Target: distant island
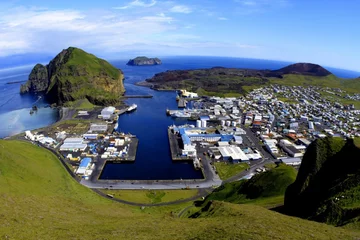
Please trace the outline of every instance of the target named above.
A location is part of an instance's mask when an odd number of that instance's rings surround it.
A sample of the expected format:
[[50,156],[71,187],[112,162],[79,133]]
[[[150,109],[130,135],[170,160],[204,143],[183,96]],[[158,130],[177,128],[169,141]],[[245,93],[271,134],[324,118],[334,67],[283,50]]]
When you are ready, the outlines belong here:
[[162,64],[161,60],[158,58],[149,58],[144,56],[140,56],[133,59],[130,59],[127,64],[127,65],[134,66],[147,66],[158,65]]
[[43,93],[47,101],[52,104],[61,105],[74,103],[74,102],[87,99],[91,103],[97,105],[104,105],[115,104],[119,102],[119,96],[123,94],[125,90],[123,84],[123,75],[122,71],[116,68],[106,61],[75,47],[70,47],[61,51],[48,65],[36,64],[32,70],[26,83],[21,85],[20,90],[21,94],[29,93],[32,94]]
[[298,63],[276,70],[266,70],[246,69],[215,67],[207,69],[181,70],[174,70],[163,72],[156,74],[151,78],[143,82],[138,83],[138,85],[147,86],[157,90],[164,90],[185,89],[189,91],[197,92],[201,95],[226,94],[233,93],[242,94],[246,93],[249,89],[269,84],[280,82],[288,82],[287,78],[291,76],[295,76],[295,78],[305,78],[310,80],[318,78],[334,78],[335,76],[324,68],[316,64],[306,63]]

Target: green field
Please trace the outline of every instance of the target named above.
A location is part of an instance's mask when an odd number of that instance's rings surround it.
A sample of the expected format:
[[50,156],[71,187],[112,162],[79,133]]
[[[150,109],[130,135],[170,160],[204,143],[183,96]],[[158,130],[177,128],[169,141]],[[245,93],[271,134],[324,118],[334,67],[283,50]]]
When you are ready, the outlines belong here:
[[360,236],[360,232],[338,228],[318,223],[279,214],[258,206],[246,205],[238,205],[214,201],[208,211],[202,210],[196,219],[181,218],[177,216],[182,210],[192,206],[192,202],[164,207],[147,207],[143,210],[138,207],[132,207],[118,203],[102,197],[73,180],[55,156],[46,150],[26,142],[0,140],[0,239],[221,239],[225,238],[232,239],[326,239],[330,236],[334,239],[353,239]]
[[289,185],[295,181],[297,173],[295,169],[292,167],[284,165],[274,166],[269,164],[268,166],[270,170],[256,175],[249,180],[243,180],[225,184],[217,189],[206,198],[206,201],[215,200],[224,201],[234,203],[249,203],[267,207],[269,208],[283,204],[285,190]]
[[223,180],[227,179],[235,175],[240,173],[250,167],[249,166],[247,163],[242,163],[234,164],[226,162],[215,162],[214,164],[220,178]]
[[91,104],[88,99],[81,99],[79,100],[66,102],[64,105],[65,107],[69,107],[78,110],[90,110],[94,109],[95,105]]
[[170,202],[190,198],[197,195],[198,190],[163,190],[107,190],[103,189],[102,192],[113,195],[115,198],[131,202],[140,203],[151,203]]

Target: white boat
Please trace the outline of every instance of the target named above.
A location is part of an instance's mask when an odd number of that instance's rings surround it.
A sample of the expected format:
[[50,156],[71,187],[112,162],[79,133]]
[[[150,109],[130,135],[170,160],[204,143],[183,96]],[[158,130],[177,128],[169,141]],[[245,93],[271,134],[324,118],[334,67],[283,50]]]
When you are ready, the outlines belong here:
[[127,112],[129,112],[133,111],[137,109],[137,105],[136,104],[132,104],[127,110]]

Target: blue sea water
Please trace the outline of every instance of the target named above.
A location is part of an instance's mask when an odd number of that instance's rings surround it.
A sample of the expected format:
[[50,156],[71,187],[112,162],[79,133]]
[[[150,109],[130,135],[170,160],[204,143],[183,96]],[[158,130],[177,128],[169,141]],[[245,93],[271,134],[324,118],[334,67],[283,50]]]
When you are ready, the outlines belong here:
[[[142,180],[185,179],[199,179],[203,176],[200,171],[195,171],[192,164],[186,163],[173,163],[171,159],[167,131],[168,126],[174,124],[178,125],[186,123],[186,121],[173,119],[165,114],[166,109],[177,109],[175,92],[158,92],[145,87],[135,86],[136,82],[143,81],[157,73],[169,70],[182,69],[208,68],[216,66],[240,68],[265,69],[278,69],[292,63],[276,61],[252,59],[216,57],[162,57],[163,64],[156,66],[126,66],[126,60],[110,61],[113,65],[121,69],[125,75],[125,81],[126,95],[153,95],[153,98],[131,99],[126,102],[129,104],[136,103],[138,107],[136,112],[119,116],[119,131],[132,133],[138,137],[139,143],[135,164],[112,164],[106,165],[101,177],[105,179]],[[58,117],[57,111],[49,108],[43,108],[47,103],[35,96],[19,95],[20,83],[14,84],[5,84],[9,82],[26,80],[33,66],[29,65],[23,67],[0,70],[0,138],[31,129],[39,128],[55,122]],[[327,68],[332,72],[340,77],[346,78],[359,77],[360,73],[344,70]],[[37,114],[30,115],[29,110],[35,102],[40,108]]]

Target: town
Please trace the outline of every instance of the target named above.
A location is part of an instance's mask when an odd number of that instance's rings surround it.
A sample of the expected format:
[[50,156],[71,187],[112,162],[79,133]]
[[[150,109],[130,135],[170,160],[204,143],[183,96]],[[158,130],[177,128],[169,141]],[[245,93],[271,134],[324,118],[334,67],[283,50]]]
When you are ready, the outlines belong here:
[[[166,113],[174,118],[180,118],[190,120],[184,125],[172,125],[167,128],[172,161],[178,161],[191,162],[196,170],[201,171],[208,184],[203,186],[217,186],[221,184],[216,166],[218,162],[229,164],[248,163],[248,169],[239,177],[249,178],[258,172],[265,171],[264,165],[268,163],[282,163],[298,167],[307,148],[313,140],[329,136],[334,137],[351,138],[360,136],[358,128],[360,111],[355,109],[354,105],[344,105],[329,100],[319,93],[337,94],[349,99],[350,95],[339,89],[333,89],[309,86],[305,87],[292,87],[276,85],[272,85],[252,90],[246,96],[238,97],[200,97],[195,93],[182,90],[176,98],[179,103],[179,109],[171,110],[167,109]],[[117,132],[118,127],[117,120],[119,115],[136,110],[137,105],[132,105],[126,108],[118,110],[111,106],[104,108],[99,112],[78,111],[76,118],[93,121],[87,126],[64,129],[58,128],[52,132],[36,132],[26,131],[25,135],[27,139],[54,150],[81,180],[86,185],[102,187],[108,186],[100,178],[102,170],[107,162],[122,163],[136,161],[136,153],[139,140],[134,135]],[[197,183],[187,187],[200,187]],[[117,188],[122,188],[118,183]]]

